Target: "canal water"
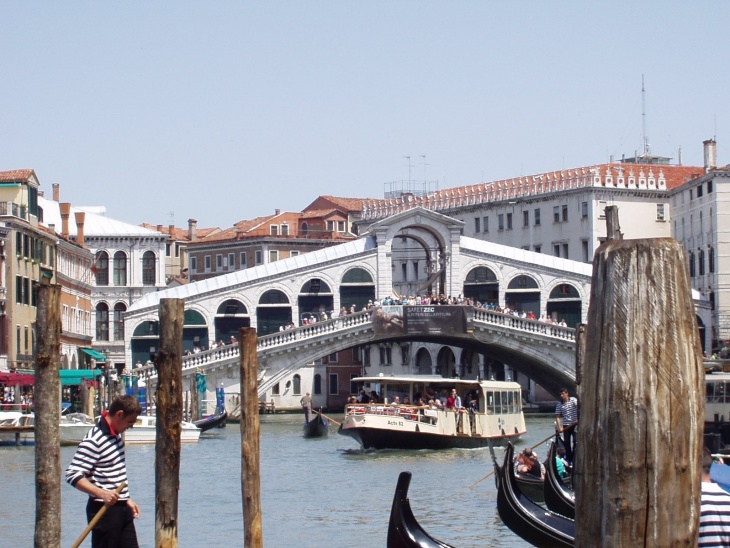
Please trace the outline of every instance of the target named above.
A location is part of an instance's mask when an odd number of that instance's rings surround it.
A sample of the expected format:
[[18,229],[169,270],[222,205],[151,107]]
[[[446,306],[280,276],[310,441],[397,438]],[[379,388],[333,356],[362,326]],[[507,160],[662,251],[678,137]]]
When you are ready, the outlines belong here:
[[[472,484],[493,470],[489,450],[391,451],[362,452],[354,440],[337,434],[334,425],[326,439],[303,439],[301,414],[261,415],[261,482],[264,547],[273,548],[301,547],[309,548],[362,546],[385,547],[390,509],[398,475],[402,470],[413,473],[409,496],[414,515],[431,535],[457,548],[480,547],[521,547],[527,545],[502,524],[496,512],[496,491],[493,476],[471,488]],[[178,536],[180,547],[232,547],[244,545],[241,488],[241,441],[239,424],[229,424],[226,428],[206,432],[198,443],[182,446]],[[0,510],[1,546],[32,547],[35,521],[34,447],[0,447],[0,483],[3,495]],[[154,446],[127,446],[127,462],[132,496],[143,510],[136,524],[141,547],[153,547],[155,522],[154,489]],[[86,495],[62,483],[62,546],[71,546],[86,525],[84,511]],[[552,417],[527,417],[528,433],[517,446],[532,446],[550,435],[554,428]],[[61,452],[62,468],[69,464],[76,448],[64,447]],[[536,448],[541,460],[547,455],[544,443]],[[503,450],[497,449],[499,459]]]

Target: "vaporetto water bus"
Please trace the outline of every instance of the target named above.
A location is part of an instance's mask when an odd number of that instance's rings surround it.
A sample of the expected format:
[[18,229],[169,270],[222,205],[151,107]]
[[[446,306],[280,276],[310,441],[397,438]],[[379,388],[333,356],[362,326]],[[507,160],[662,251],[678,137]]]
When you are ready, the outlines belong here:
[[[516,439],[525,434],[526,428],[521,405],[521,386],[515,382],[491,380],[487,381],[454,379],[437,376],[413,375],[412,376],[368,377],[352,378],[353,382],[362,383],[366,393],[376,392],[378,403],[366,403],[348,404],[345,408],[345,416],[338,433],[352,437],[365,449],[423,449],[476,448],[488,446],[490,440],[497,445]],[[451,393],[455,389],[461,398],[463,407],[458,411],[427,404],[431,401]],[[427,405],[417,405],[421,398]],[[469,400],[475,402],[469,410]]]

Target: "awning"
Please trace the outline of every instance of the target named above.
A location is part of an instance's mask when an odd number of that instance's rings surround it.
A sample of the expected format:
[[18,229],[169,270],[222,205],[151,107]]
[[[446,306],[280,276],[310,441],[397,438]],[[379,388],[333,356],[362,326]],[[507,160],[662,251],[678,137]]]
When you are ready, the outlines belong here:
[[26,374],[11,372],[0,372],[0,383],[8,386],[15,385],[30,385],[34,384],[35,376],[32,374]]
[[64,386],[74,386],[79,384],[83,380],[93,380],[97,375],[101,374],[101,370],[96,369],[92,370],[61,370],[59,371],[61,383]]
[[103,354],[99,352],[89,348],[81,348],[82,351],[91,357],[98,361],[106,361],[106,356]]

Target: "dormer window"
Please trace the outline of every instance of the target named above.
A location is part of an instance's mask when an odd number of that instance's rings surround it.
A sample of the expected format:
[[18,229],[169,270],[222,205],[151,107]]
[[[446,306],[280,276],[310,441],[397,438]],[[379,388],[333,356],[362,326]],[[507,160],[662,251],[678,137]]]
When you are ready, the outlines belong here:
[[279,226],[277,225],[270,225],[270,234],[273,236],[277,236],[279,233]]

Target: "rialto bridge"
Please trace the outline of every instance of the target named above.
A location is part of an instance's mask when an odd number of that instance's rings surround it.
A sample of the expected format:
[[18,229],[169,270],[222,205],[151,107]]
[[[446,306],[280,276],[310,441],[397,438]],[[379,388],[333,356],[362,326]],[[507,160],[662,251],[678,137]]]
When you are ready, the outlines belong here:
[[[586,320],[590,289],[591,265],[461,236],[463,223],[429,210],[414,209],[375,223],[354,241],[151,294],[133,304],[125,316],[125,346],[129,365],[154,359],[159,340],[159,303],[161,298],[180,298],[185,304],[183,343],[185,375],[204,370],[210,387],[223,385],[227,392],[238,392],[238,346],[230,343],[242,327],[257,328],[260,374],[259,392],[262,400],[276,399],[278,405],[298,404],[299,395],[313,386],[316,404],[317,384],[325,373],[322,403],[350,394],[349,378],[365,371],[370,374],[423,373],[470,377],[524,374],[554,394],[558,387],[574,383],[574,326]],[[463,306],[468,326],[461,330],[443,330],[436,333],[377,333],[368,309],[372,303],[431,294],[451,297],[454,301],[467,299],[490,307]],[[339,354],[338,364],[350,363],[352,372],[335,387],[332,383],[333,359]],[[505,308],[555,320],[553,324],[503,313]],[[563,319],[568,327],[555,325]]]

